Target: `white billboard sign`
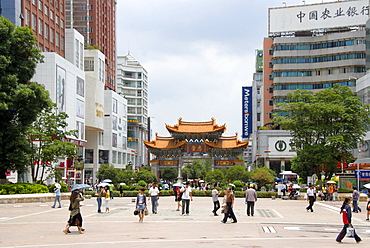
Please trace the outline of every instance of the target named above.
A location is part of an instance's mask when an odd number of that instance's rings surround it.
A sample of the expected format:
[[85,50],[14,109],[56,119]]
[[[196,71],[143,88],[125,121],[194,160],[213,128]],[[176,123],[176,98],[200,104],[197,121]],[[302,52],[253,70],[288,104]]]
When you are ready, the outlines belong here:
[[303,30],[320,29],[352,26],[361,25],[365,25],[369,15],[369,0],[361,0],[357,1],[341,1],[328,3],[307,5],[294,6],[277,8],[269,8],[269,33],[287,32]]

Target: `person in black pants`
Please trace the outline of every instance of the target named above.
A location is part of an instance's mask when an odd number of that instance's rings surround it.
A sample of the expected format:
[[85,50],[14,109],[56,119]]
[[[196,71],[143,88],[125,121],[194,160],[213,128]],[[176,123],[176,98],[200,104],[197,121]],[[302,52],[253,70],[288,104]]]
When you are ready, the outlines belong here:
[[226,223],[229,217],[233,219],[232,223],[237,223],[237,220],[233,211],[233,208],[235,195],[232,193],[230,188],[227,188],[225,192],[225,202],[227,205],[227,211],[225,212],[223,220],[220,222],[225,223]]
[[315,190],[313,185],[310,185],[309,190],[308,188],[307,193],[309,204],[309,206],[305,208],[307,209],[305,210],[309,211],[314,212],[313,207],[315,200]]
[[[353,228],[352,224],[351,223],[351,216],[352,218],[351,208],[349,204],[351,203],[351,199],[346,197],[341,208],[340,213],[341,214],[343,215],[342,218],[344,226],[343,227],[341,231],[338,235],[336,239],[337,242],[341,243],[342,240],[345,236],[347,232],[347,228],[351,227]],[[352,236],[356,241],[358,243],[362,241],[360,237],[356,234],[355,230],[353,230],[353,236]]]

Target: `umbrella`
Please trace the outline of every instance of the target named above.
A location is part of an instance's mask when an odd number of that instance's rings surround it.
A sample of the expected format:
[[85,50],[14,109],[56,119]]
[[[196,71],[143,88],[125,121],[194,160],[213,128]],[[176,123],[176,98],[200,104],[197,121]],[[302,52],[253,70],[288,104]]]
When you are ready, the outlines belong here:
[[327,181],[328,184],[336,184],[336,182],[331,180],[332,181]]
[[205,181],[203,180],[199,180],[199,182],[203,183]]
[[71,190],[72,191],[78,190],[86,188],[91,188],[91,185],[85,184],[76,184],[76,186],[75,184]]
[[55,183],[55,187],[59,189],[61,188],[61,185],[59,183]]
[[112,180],[108,179],[106,179],[101,182],[105,183],[112,183]]
[[368,184],[366,184],[362,186],[368,189],[370,189],[370,183],[366,183]]
[[125,183],[121,183],[118,185],[127,185]]
[[99,184],[96,186],[101,187],[110,186],[110,184],[105,182],[103,182]]
[[177,183],[179,182],[175,183],[171,186],[176,187],[181,187],[184,185],[181,183]]

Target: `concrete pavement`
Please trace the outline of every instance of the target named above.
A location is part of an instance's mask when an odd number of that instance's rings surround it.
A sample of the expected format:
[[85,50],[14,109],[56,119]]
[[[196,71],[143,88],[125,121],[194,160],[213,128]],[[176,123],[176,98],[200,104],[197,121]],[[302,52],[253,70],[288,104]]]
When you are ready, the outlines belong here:
[[[159,213],[155,215],[150,214],[144,218],[144,223],[138,223],[138,217],[133,215],[135,204],[131,202],[132,196],[110,200],[110,213],[96,214],[96,199],[86,199],[81,210],[84,221],[85,234],[78,234],[76,226],[71,228],[72,234],[65,235],[62,231],[68,218],[68,201],[63,200],[63,208],[51,208],[52,203],[27,203],[5,204],[0,205],[0,228],[1,232],[0,247],[69,247],[73,246],[82,247],[131,247],[180,247],[281,247],[370,247],[370,222],[365,221],[366,213],[354,213],[353,224],[363,241],[358,245],[352,238],[345,238],[342,244],[336,244],[335,239],[342,227],[339,209],[341,202],[316,202],[314,207],[315,213],[309,213],[304,209],[307,205],[306,201],[259,199],[256,204],[254,217],[246,217],[244,199],[236,199],[235,208],[238,223],[221,224],[222,216],[214,216],[211,212],[213,205],[210,197],[195,197],[191,204],[189,216],[181,216],[180,212],[176,211],[176,203],[173,197],[161,197],[159,203]],[[364,203],[359,204],[364,208]]]

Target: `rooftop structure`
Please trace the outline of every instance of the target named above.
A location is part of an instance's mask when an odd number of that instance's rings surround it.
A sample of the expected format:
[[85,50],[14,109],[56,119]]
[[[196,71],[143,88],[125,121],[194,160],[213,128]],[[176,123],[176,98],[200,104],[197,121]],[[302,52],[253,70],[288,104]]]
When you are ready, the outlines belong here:
[[183,121],[181,117],[177,124],[172,126],[166,124],[166,128],[170,133],[172,137],[164,137],[156,135],[155,139],[151,141],[143,141],[151,154],[155,154],[156,158],[150,162],[155,169],[154,172],[158,172],[159,168],[170,167],[178,168],[180,177],[181,171],[183,166],[196,160],[207,161],[211,161],[212,168],[228,167],[244,162],[237,158],[244,150],[248,145],[249,141],[242,142],[238,139],[237,134],[234,136],[222,136],[226,129],[226,125],[217,125],[214,117],[210,121],[196,122]]

